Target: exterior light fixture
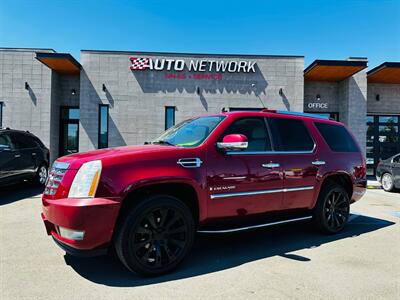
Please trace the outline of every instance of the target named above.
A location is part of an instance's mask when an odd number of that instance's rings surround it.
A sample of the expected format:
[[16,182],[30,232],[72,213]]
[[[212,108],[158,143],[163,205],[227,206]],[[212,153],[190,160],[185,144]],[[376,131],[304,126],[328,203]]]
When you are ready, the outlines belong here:
[[316,96],[316,100],[319,101],[321,100],[321,98],[320,94],[317,94]]
[[196,90],[197,95],[200,95],[201,91],[199,87],[197,85]]
[[76,94],[76,90],[75,89],[71,89],[71,94],[74,95]]
[[105,92],[107,91],[107,89],[104,83],[102,85],[102,91]]
[[28,90],[30,89],[30,87],[28,83],[29,82],[25,82],[25,89]]
[[380,94],[376,94],[376,98],[375,96],[376,101],[380,101]]
[[279,95],[282,97],[284,95],[283,90],[281,87],[279,90]]

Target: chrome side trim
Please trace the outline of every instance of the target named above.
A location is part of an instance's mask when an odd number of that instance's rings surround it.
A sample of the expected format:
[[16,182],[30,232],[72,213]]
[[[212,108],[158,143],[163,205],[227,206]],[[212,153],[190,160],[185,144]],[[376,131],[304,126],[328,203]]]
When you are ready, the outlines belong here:
[[223,180],[241,180],[246,178],[246,176],[238,176],[234,177],[224,177]]
[[185,168],[196,168],[200,167],[203,162],[200,158],[182,158],[178,160],[177,163],[178,164]]
[[224,198],[240,196],[258,195],[263,194],[267,194],[283,192],[291,192],[296,191],[311,190],[315,188],[312,186],[306,186],[304,187],[287,188],[277,189],[263,190],[247,192],[228,193],[220,194],[214,194],[210,195],[211,199]]
[[238,152],[234,151],[230,151],[226,152],[227,154],[232,155],[245,155],[268,154],[274,155],[277,154],[311,154],[315,151],[313,150],[309,150],[311,151],[247,151],[249,152],[244,151]]
[[267,227],[276,225],[288,223],[301,221],[305,220],[312,219],[312,216],[305,216],[307,217],[296,218],[287,220],[279,221],[268,223],[238,228],[222,230],[199,230],[196,232],[201,233],[218,233],[216,234],[222,233],[226,233],[243,231],[247,230],[252,229]]

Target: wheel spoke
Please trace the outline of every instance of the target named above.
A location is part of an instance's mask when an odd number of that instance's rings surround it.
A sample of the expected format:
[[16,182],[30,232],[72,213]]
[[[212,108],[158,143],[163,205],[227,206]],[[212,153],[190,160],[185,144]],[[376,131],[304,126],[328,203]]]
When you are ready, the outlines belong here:
[[153,232],[149,229],[142,226],[140,226],[140,228],[139,226],[137,230],[136,228],[136,233],[139,234],[145,235],[143,234],[151,235],[152,233]]
[[160,266],[162,265],[162,257],[160,245],[156,244],[158,245],[155,245],[156,250],[155,251],[155,266],[159,267]]
[[156,218],[154,214],[154,210],[153,212],[149,213],[146,219],[151,227],[153,228],[151,229],[156,229],[158,226],[156,222]]
[[171,219],[170,218],[167,222],[166,220],[165,227],[167,227],[168,228],[175,224],[179,219],[180,217],[175,211],[174,214]]
[[185,244],[185,242],[175,238],[172,237],[168,240],[180,248],[183,248]]
[[164,244],[163,247],[164,250],[167,255],[169,261],[173,261],[175,259],[175,255],[173,254],[171,250],[167,244]]
[[160,209],[160,219],[159,226],[162,227],[164,226],[166,221],[169,210],[167,209]]

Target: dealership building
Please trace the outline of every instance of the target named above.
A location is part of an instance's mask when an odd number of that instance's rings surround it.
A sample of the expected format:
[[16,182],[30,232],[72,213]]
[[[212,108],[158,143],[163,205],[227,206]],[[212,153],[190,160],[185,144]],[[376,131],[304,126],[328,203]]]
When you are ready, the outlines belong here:
[[350,58],[342,60],[316,60],[305,68],[303,56],[205,54],[82,50],[79,63],[71,54],[58,53],[51,49],[34,49],[0,48],[0,126],[30,131],[36,135],[50,148],[52,160],[66,154],[100,148],[143,143],[153,139],[172,125],[192,116],[228,110],[257,110],[263,107],[288,111],[301,111],[323,115],[343,122],[350,128],[366,154],[369,174],[373,176],[375,166],[378,161],[400,152],[400,62],[385,62],[367,71],[367,58]]

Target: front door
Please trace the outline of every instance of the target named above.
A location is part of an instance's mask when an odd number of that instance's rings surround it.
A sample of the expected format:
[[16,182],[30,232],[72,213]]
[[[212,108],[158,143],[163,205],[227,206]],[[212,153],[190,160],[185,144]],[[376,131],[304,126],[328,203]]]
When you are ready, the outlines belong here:
[[79,108],[64,107],[61,109],[60,134],[60,156],[69,155],[67,154],[77,153],[79,150]]
[[215,218],[237,216],[241,216],[282,209],[282,197],[283,180],[280,165],[282,161],[277,161],[277,157],[273,154],[266,152],[271,150],[271,145],[264,118],[254,117],[246,117],[233,122],[219,139],[222,140],[223,136],[230,134],[242,134],[246,136],[248,140],[248,149],[238,152],[228,152],[226,153],[219,151],[215,148],[210,149],[207,160],[208,169],[207,174],[207,182],[209,195],[208,214],[210,218]]

